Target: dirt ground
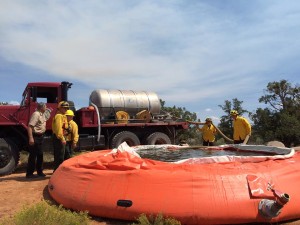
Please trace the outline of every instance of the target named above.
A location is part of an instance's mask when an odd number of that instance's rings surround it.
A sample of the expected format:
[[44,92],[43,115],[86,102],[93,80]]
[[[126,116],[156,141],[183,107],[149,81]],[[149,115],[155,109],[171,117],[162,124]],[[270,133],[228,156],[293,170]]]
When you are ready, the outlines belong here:
[[[5,176],[0,177],[0,218],[1,218],[7,215],[12,215],[16,212],[20,210],[23,206],[33,204],[38,202],[44,199],[46,200],[53,201],[50,196],[47,189],[47,185],[50,177],[52,173],[52,169],[45,169],[44,172],[47,176],[45,178],[27,179],[25,177],[25,166],[17,169],[13,174]],[[92,220],[92,225],[127,225],[132,223],[124,221],[116,220],[112,220],[103,218],[93,217]],[[287,223],[280,223],[283,225],[300,225],[300,220],[296,221],[292,221]],[[279,224],[278,222],[274,224]]]
[[[0,219],[5,216],[11,216],[16,212],[22,209],[23,206],[32,204],[37,203],[44,199],[53,202],[50,195],[49,195],[47,187],[49,179],[53,171],[49,169],[45,169],[44,172],[47,176],[45,178],[41,178],[29,179],[25,178],[25,168],[20,167],[13,174],[5,176],[0,177]],[[106,219],[104,218],[92,217],[92,225],[124,225],[131,224],[133,223],[123,221]]]

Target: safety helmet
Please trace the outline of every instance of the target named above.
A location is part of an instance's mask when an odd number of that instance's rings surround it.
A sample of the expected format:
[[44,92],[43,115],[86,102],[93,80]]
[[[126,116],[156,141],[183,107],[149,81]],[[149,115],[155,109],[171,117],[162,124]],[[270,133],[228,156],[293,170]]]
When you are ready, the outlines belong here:
[[235,110],[231,110],[230,113],[230,115],[238,115],[238,112]]
[[66,116],[70,116],[74,117],[74,112],[71,110],[67,110],[65,114]]
[[58,108],[69,108],[69,103],[66,101],[61,101],[60,103],[59,101]]
[[208,118],[205,119],[205,121],[210,122],[212,122],[212,119],[208,117]]

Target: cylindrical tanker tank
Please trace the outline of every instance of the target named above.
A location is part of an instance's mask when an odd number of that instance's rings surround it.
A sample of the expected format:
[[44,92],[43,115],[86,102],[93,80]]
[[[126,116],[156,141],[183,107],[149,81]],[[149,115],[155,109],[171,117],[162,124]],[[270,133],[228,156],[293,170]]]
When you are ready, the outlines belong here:
[[147,110],[153,114],[159,114],[161,107],[160,101],[156,93],[152,92],[143,91],[123,90],[110,90],[98,89],[100,90],[95,90],[91,93],[90,97],[90,101],[98,107],[100,114],[104,117],[108,116],[112,113],[119,111],[123,111],[127,112],[131,116],[132,116],[139,112],[143,110]]

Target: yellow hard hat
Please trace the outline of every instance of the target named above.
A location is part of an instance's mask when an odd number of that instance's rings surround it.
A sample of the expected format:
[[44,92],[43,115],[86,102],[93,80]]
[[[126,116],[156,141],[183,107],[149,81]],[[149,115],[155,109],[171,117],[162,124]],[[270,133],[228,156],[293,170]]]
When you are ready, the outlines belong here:
[[210,122],[212,122],[212,119],[208,117],[208,118],[205,119],[205,121]]
[[67,110],[65,114],[66,116],[70,116],[74,117],[74,112],[71,110]]
[[230,113],[230,115],[238,115],[238,112],[235,110],[231,110]]
[[66,101],[61,101],[60,103],[59,101],[58,108],[69,108],[69,103]]

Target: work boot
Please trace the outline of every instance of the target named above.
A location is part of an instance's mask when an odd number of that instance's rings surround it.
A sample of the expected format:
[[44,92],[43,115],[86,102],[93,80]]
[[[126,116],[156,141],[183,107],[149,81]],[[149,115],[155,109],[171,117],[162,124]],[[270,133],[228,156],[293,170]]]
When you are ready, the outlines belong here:
[[29,179],[37,178],[37,176],[33,174],[26,174],[26,178]]
[[47,177],[45,176],[47,175],[42,172],[37,174],[39,175],[37,176],[42,177]]

